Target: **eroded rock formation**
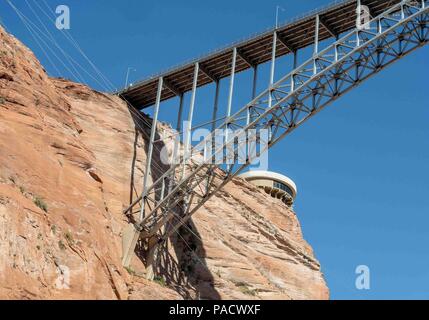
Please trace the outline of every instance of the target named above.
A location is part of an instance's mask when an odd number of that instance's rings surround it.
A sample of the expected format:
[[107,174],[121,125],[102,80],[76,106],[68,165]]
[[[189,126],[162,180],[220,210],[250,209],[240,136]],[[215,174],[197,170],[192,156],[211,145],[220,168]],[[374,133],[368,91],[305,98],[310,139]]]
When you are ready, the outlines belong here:
[[[157,299],[190,298],[217,299],[222,298],[245,299],[327,299],[329,295],[320,267],[310,247],[303,238],[297,216],[279,200],[274,199],[242,180],[236,179],[199,211],[188,225],[175,235],[157,256],[156,282],[143,279],[144,265],[136,256],[131,269],[125,270],[121,265],[121,233],[128,221],[121,211],[141,192],[146,150],[145,136],[150,120],[132,110],[118,97],[97,92],[85,86],[61,79],[51,79],[30,50],[0,28],[0,298],[37,299]],[[166,125],[158,127],[161,136],[170,129]]]

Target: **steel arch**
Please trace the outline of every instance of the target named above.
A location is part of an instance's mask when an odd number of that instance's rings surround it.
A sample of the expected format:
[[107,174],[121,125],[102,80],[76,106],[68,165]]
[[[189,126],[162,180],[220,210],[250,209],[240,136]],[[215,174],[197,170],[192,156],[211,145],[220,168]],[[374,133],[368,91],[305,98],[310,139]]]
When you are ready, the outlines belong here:
[[[242,132],[257,132],[262,129],[270,129],[271,135],[266,148],[255,153],[255,157],[266,151],[325,107],[385,68],[405,56],[428,43],[429,35],[428,21],[429,17],[429,0],[416,1],[404,0],[370,21],[368,29],[357,28],[342,37],[278,81],[233,115],[227,118],[218,128],[232,127]],[[135,226],[134,240],[124,257],[133,252],[138,239],[142,241],[156,236],[157,241],[164,241],[193,215],[198,209],[235,176],[250,164],[253,159],[247,156],[244,164],[238,164],[239,151],[242,146],[237,133],[211,151],[209,157],[201,163],[195,160],[202,147],[211,143],[213,137],[209,136],[192,149],[190,159],[182,158],[179,164],[175,164],[159,179],[152,184],[124,213],[130,214],[138,203],[147,213]],[[223,153],[227,147],[234,151],[233,163],[222,171],[214,162],[215,157]],[[182,178],[179,173],[186,166],[188,174]],[[262,139],[256,133],[249,138]],[[253,110],[249,121],[248,114],[248,110]],[[169,223],[169,228],[160,230]],[[123,260],[125,266],[129,260]]]

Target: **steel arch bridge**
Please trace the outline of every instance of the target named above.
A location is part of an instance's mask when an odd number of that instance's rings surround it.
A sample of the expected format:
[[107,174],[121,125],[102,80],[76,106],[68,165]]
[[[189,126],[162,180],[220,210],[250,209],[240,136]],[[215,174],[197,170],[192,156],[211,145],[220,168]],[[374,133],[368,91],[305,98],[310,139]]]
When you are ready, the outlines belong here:
[[[124,99],[136,108],[140,109],[155,105],[142,195],[123,212],[128,215],[139,213],[137,223],[129,225],[123,236],[123,265],[128,266],[138,243],[147,250],[149,270],[158,244],[164,241],[190,218],[199,208],[254,160],[328,105],[369,78],[428,42],[429,0],[353,0],[341,1],[252,38],[141,82],[118,93]],[[151,170],[160,103],[176,96],[180,98],[177,131],[182,132],[181,126],[184,95],[188,90],[191,94],[188,121],[183,131],[186,137],[183,142],[185,153],[179,154],[179,144],[175,144],[172,166],[154,181],[151,175]],[[197,89],[210,83],[216,84],[212,121],[192,127]],[[252,100],[235,113],[231,113],[236,73],[253,68]],[[218,116],[219,90],[220,79],[229,77],[228,111],[225,116]],[[257,66],[267,62],[271,64],[268,87],[256,96]],[[289,72],[284,74],[279,81],[274,82],[277,58],[289,54],[294,55],[294,63]],[[192,146],[189,139],[192,132],[204,126],[210,129],[211,134],[205,137],[199,144]],[[314,48],[306,61],[298,66],[297,55],[307,47]],[[215,133],[222,128],[236,130],[223,138],[221,142],[215,141]],[[244,156],[240,152],[249,145],[249,141],[256,141],[264,147],[255,148]],[[222,168],[214,161],[220,157],[228,162]],[[263,130],[269,131],[268,137],[258,133]],[[205,157],[201,160],[201,149],[205,149]]]

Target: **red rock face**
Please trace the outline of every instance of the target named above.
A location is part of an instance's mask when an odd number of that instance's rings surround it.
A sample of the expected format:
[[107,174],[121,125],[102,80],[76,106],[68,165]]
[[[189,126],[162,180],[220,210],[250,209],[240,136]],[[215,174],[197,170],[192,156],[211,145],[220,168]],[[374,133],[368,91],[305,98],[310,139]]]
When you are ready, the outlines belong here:
[[[128,221],[121,211],[141,192],[143,167],[145,162],[145,138],[140,129],[146,130],[148,121],[139,120],[119,98],[94,91],[82,85],[63,80],[50,79],[33,54],[17,40],[0,28],[0,299],[172,299],[176,298],[243,299],[326,299],[330,296],[319,266],[310,247],[303,239],[296,215],[279,200],[273,199],[240,179],[234,181],[196,213],[187,228],[182,228],[159,253],[155,267],[158,281],[148,281],[141,277],[145,273],[144,265],[137,257],[133,259],[132,269],[126,270],[121,266],[121,234]],[[161,135],[170,129],[161,125],[159,131]]]

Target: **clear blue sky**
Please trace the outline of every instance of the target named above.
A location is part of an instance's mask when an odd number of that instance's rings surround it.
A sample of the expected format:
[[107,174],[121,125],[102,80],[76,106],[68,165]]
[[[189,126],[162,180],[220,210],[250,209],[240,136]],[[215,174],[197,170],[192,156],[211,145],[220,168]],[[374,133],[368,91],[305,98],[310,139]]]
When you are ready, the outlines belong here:
[[[427,246],[429,242],[429,112],[427,95],[429,63],[428,59],[429,49],[423,48],[394,65],[339,100],[284,140],[270,152],[270,169],[287,174],[296,181],[299,191],[296,208],[306,238],[313,248],[322,266],[333,299],[350,299],[429,298],[429,256]],[[131,81],[144,77],[274,25],[276,4],[283,6],[287,11],[279,13],[282,21],[328,3],[326,0],[274,0],[254,1],[248,0],[186,1],[96,0],[83,1],[73,0],[46,0],[53,9],[59,4],[68,4],[71,9],[71,32],[88,55],[117,87],[123,86],[127,66],[135,67],[138,71],[131,73]],[[0,16],[10,31],[34,50],[52,76],[58,75],[12,10],[3,0],[0,4]],[[362,264],[371,268],[371,291],[359,291],[355,289],[355,267]],[[75,59],[84,63],[77,53],[72,51],[50,21],[48,28]],[[237,87],[236,109],[247,101],[245,87]],[[212,104],[208,89],[197,99],[197,107]],[[163,108],[162,115],[167,121],[173,112],[169,111],[175,102],[170,102]],[[23,0],[13,2],[30,17],[31,13]],[[70,77],[65,69],[59,66],[62,75]],[[86,78],[93,87],[100,87]]]

